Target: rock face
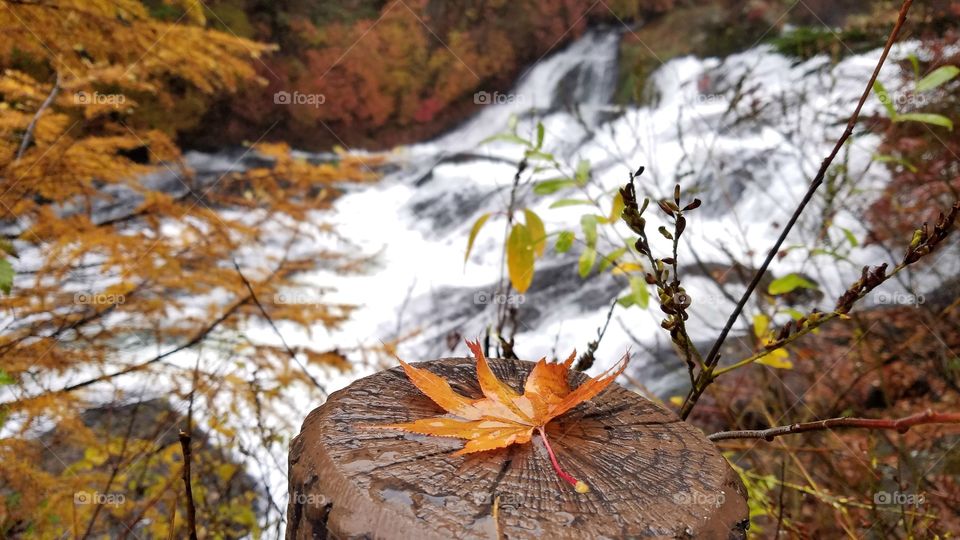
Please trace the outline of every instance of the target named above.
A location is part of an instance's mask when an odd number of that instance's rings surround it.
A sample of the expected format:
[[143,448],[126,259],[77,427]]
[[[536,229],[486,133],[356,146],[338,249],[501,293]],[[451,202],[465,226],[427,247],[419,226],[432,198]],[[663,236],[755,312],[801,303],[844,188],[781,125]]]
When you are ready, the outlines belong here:
[[[287,539],[337,538],[485,538],[743,538],[748,520],[745,489],[720,453],[697,429],[639,396],[615,384],[595,398],[548,424],[547,430],[559,460],[572,475],[590,484],[591,492],[580,495],[556,476],[541,441],[536,437],[528,444],[464,456],[450,455],[463,445],[458,439],[421,436],[365,426],[409,421],[442,414],[442,410],[411,384],[399,367],[369,376],[332,395],[327,402],[310,413],[290,450]],[[420,364],[447,379],[457,392],[481,397],[473,359],[451,358]],[[498,377],[520,391],[533,362],[492,359],[491,365]],[[587,376],[572,372],[570,385],[580,384]]]

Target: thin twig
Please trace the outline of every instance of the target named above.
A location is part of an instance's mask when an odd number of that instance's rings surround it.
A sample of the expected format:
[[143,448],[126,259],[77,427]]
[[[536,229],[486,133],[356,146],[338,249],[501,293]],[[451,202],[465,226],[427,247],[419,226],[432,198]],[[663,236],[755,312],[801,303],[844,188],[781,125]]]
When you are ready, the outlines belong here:
[[307,376],[314,386],[320,390],[324,397],[328,395],[324,387],[310,374],[305,365],[302,364],[293,349],[289,346],[272,319],[266,311],[258,299],[251,284],[243,274],[238,263],[234,259],[233,264],[240,278],[248,290],[251,298],[276,335],[277,335],[289,356],[296,363],[303,373]]
[[684,402],[680,412],[680,417],[686,419],[711,380],[712,371],[719,361],[719,351],[738,318],[792,229],[822,183],[831,164],[851,135],[860,115],[862,109],[872,90],[889,53],[907,17],[908,12],[912,4],[912,0],[905,0],[900,9],[898,19],[886,43],[880,58],[842,135],[838,140],[830,154],[824,159],[818,172],[798,206],[743,294],[705,359],[705,370],[701,371],[694,386]]
[[928,424],[960,424],[960,413],[944,413],[928,410],[898,419],[840,418],[834,418],[811,422],[799,423],[760,430],[741,430],[727,431],[715,433],[706,437],[712,441],[717,441],[733,439],[761,439],[770,441],[779,436],[813,431],[830,430],[838,428],[859,428],[879,430],[895,430],[903,434],[913,426]]
[[615,308],[618,303],[619,299],[615,297],[608,310],[604,325],[598,329],[598,335],[597,339],[589,343],[587,349],[578,359],[575,365],[575,369],[579,371],[585,371],[591,368],[595,360],[595,353],[606,332]]
[[21,144],[16,155],[14,162],[18,162],[26,151],[29,146],[39,119],[45,110],[50,106],[60,90],[61,84],[61,76],[58,70],[56,75],[56,79],[50,93],[38,109],[26,129],[22,139]]
[[197,540],[196,517],[196,512],[191,483],[191,437],[189,433],[181,430],[179,433],[179,438],[182,450],[184,462],[183,471],[183,479],[185,486],[187,517],[188,525],[190,532],[190,540]]

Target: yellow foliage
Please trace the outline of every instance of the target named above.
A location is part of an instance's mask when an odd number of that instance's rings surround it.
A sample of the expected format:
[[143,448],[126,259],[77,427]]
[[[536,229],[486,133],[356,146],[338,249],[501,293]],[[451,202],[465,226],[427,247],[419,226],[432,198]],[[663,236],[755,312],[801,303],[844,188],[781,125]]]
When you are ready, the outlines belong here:
[[[3,317],[0,344],[3,373],[15,382],[0,404],[0,426],[15,435],[0,440],[0,537],[29,532],[39,538],[71,536],[89,529],[91,537],[109,536],[121,522],[150,537],[185,537],[180,447],[159,433],[157,437],[105,436],[86,424],[79,411],[93,402],[121,400],[125,397],[112,383],[136,373],[184,390],[171,398],[182,403],[194,389],[207,417],[218,419],[209,436],[222,446],[237,446],[235,412],[270,408],[262,400],[295,383],[314,390],[313,381],[283,348],[252,343],[243,334],[251,323],[265,321],[232,263],[240,259],[259,303],[277,324],[294,325],[306,331],[341,324],[352,307],[324,302],[320,291],[314,303],[283,303],[277,293],[295,286],[295,275],[323,263],[349,267],[351,256],[310,249],[309,233],[330,230],[313,215],[336,199],[338,183],[372,181],[374,160],[341,155],[335,163],[311,163],[294,156],[285,145],[263,144],[248,150],[271,162],[261,167],[215,179],[200,179],[185,165],[173,133],[152,114],[140,114],[144,104],[175,110],[185,85],[193,95],[215,96],[256,79],[254,61],[272,47],[207,29],[204,4],[198,0],[167,0],[185,14],[176,24],[155,19],[138,0],[46,0],[42,2],[0,1],[0,224],[20,255],[11,294],[0,294]],[[252,490],[230,493],[220,487],[239,478],[229,464],[204,447],[195,453],[195,471],[211,480],[195,488],[209,503],[198,507],[205,537],[233,537],[257,533]],[[171,351],[201,345],[232,361],[234,374],[204,364],[197,372],[162,362]],[[311,370],[345,367],[346,359],[337,352],[302,350]],[[52,428],[70,452],[52,454],[38,435]],[[98,506],[77,500],[93,493],[125,495],[124,500]],[[282,439],[267,430],[262,435],[270,445]],[[163,190],[144,177],[169,179]]]

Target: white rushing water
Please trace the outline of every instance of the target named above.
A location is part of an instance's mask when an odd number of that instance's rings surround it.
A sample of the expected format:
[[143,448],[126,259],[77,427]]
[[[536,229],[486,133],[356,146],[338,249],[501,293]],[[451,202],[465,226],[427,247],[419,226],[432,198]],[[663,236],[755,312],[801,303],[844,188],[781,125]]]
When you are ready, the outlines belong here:
[[[666,62],[653,76],[654,100],[649,106],[617,108],[608,103],[615,84],[619,35],[596,31],[530,69],[510,93],[498,94],[503,104],[488,104],[475,118],[436,140],[399,149],[398,169],[378,184],[347,194],[336,203],[335,227],[365,253],[378,253],[379,268],[366,275],[345,277],[327,273],[312,274],[311,281],[336,288],[336,299],[363,306],[341,331],[330,338],[333,343],[373,343],[416,328],[421,332],[401,348],[404,357],[415,360],[463,354],[466,348],[454,336],[477,338],[495,318],[496,306],[484,302],[484,294],[495,291],[501,271],[504,219],[494,216],[484,228],[466,265],[462,259],[472,223],[485,212],[504,212],[522,147],[509,141],[481,142],[508,129],[511,117],[518,117],[517,133],[533,140],[538,120],[545,126],[545,149],[572,170],[581,159],[590,161],[595,195],[621,186],[638,165],[647,167],[637,187],[652,197],[667,197],[676,181],[704,201],[704,207],[692,214],[680,250],[680,264],[695,265],[693,255],[707,263],[727,263],[731,254],[744,265],[758,265],[794,209],[852,111],[880,51],[849,58],[834,66],[822,57],[798,63],[762,46],[722,60],[687,57]],[[603,323],[611,300],[629,290],[624,280],[594,273],[584,280],[576,274],[577,247],[564,256],[550,248],[537,265],[537,273],[519,311],[518,356],[533,359],[586,346]],[[618,308],[598,351],[596,370],[612,365],[628,346],[664,344],[658,308]],[[870,164],[878,138],[857,135],[843,156],[865,196],[837,215],[830,231],[834,243],[844,239],[843,227],[862,240],[865,230],[858,214],[871,192],[887,180],[885,168]],[[698,341],[712,338],[733,306],[709,279],[692,275],[685,282],[693,298],[691,330]],[[819,265],[800,249],[775,263],[774,276],[801,271],[821,284],[825,308],[860,272],[855,265]],[[532,208],[544,219],[548,232],[566,229],[579,232],[579,219],[590,207],[548,208],[559,198],[582,198],[575,188],[547,196],[534,195],[521,188],[519,206]],[[634,362],[634,374],[656,393],[675,391],[682,377],[642,354]],[[814,206],[787,243],[815,245],[819,210]],[[881,253],[858,248],[850,256],[859,263],[886,260]],[[886,68],[880,78],[896,88],[897,69]],[[632,236],[625,227],[617,227],[624,239]],[[865,110],[879,110],[879,103],[870,102]],[[623,244],[607,243],[607,252]],[[538,178],[557,176],[545,171]]]
[[[335,291],[322,299],[360,306],[343,327],[330,333],[318,326],[312,336],[281,325],[287,342],[322,349],[371,345],[417,330],[400,348],[401,355],[410,361],[467,354],[462,339],[480,337],[496,318],[496,306],[488,301],[501,276],[504,218],[493,217],[478,236],[471,257],[463,264],[470,227],[483,212],[504,212],[523,147],[507,141],[483,142],[507,130],[515,118],[517,134],[533,140],[538,122],[544,124],[544,149],[571,171],[582,160],[590,161],[592,194],[610,192],[626,182],[630,171],[646,166],[637,189],[654,198],[667,197],[677,181],[705,204],[691,215],[678,253],[682,268],[695,262],[728,264],[731,256],[746,266],[758,266],[845,125],[881,52],[852,56],[834,65],[820,57],[802,62],[783,57],[764,45],[724,59],[675,58],[652,75],[649,104],[617,108],[610,103],[616,84],[620,32],[594,31],[530,68],[510,92],[477,94],[483,106],[471,120],[437,139],[395,150],[391,171],[377,185],[351,186],[324,217],[350,245],[332,245],[376,258],[370,272],[346,277],[331,270],[306,273],[303,280]],[[585,348],[603,324],[612,300],[630,290],[625,281],[606,272],[581,279],[577,273],[578,244],[568,254],[557,254],[551,242],[518,311],[517,354],[522,358],[535,359]],[[612,365],[629,346],[636,352],[630,373],[661,398],[680,393],[686,377],[679,361],[668,354],[652,355],[645,350],[666,347],[668,339],[659,326],[662,315],[653,301],[649,309],[618,307],[596,354],[595,372]],[[888,178],[885,168],[871,163],[879,139],[858,133],[843,153],[842,160],[857,179],[858,194],[835,216],[829,234],[834,248],[847,242],[843,228],[862,240],[866,232],[860,216],[863,207]],[[856,264],[838,263],[828,255],[810,257],[806,250],[794,249],[771,268],[775,277],[799,271],[820,283],[823,309],[859,274],[859,264],[885,262],[885,253],[860,247],[847,254]],[[693,299],[688,327],[697,342],[713,339],[733,305],[711,280],[689,272],[684,282]],[[258,450],[251,424],[240,415],[229,422],[257,458],[246,458],[253,474],[263,474],[280,509],[286,504],[286,444]],[[549,232],[570,228],[580,237],[579,220],[588,207],[549,208],[556,199],[583,197],[574,189],[542,197],[531,193],[526,175],[517,205],[533,209],[542,217]],[[786,244],[816,246],[822,202],[817,199]],[[201,175],[213,175],[237,166],[233,155],[191,154],[187,161]],[[331,392],[377,368],[366,365],[346,374],[315,372]],[[302,407],[274,420],[294,431],[315,403],[297,398]],[[271,328],[257,325],[246,332],[251,339],[277,343]],[[900,74],[888,66],[879,78],[895,92]],[[664,257],[668,245],[655,234],[657,220],[650,220],[651,241]],[[190,350],[168,360],[191,368],[198,359]],[[623,245],[610,233],[600,241],[605,253]],[[865,112],[882,110],[878,101],[871,98]],[[535,172],[537,180],[557,176],[553,171]],[[163,394],[162,381],[150,380],[150,387]],[[621,237],[634,237],[625,227],[617,225]],[[742,289],[734,286],[727,289],[736,297]],[[145,384],[130,377],[130,388]],[[647,217],[659,214],[654,204]]]
[[[496,306],[487,302],[501,275],[504,219],[494,216],[479,235],[468,262],[463,260],[471,224],[485,212],[504,212],[523,147],[506,141],[482,142],[506,130],[515,118],[517,134],[533,140],[538,121],[545,127],[544,149],[572,170],[581,159],[591,162],[593,194],[615,189],[627,181],[629,171],[646,166],[637,188],[654,198],[669,196],[676,181],[705,202],[691,217],[680,250],[681,264],[694,265],[693,255],[707,263],[728,263],[731,256],[748,267],[759,265],[845,125],[881,52],[851,56],[834,66],[823,56],[799,63],[763,46],[724,59],[683,57],[668,62],[653,74],[650,104],[619,108],[610,104],[617,78],[619,32],[593,32],[532,67],[509,93],[485,94],[486,104],[474,118],[435,140],[398,149],[393,155],[397,168],[376,185],[352,190],[335,204],[334,227],[362,253],[377,253],[375,269],[356,277],[317,271],[304,279],[337,291],[329,298],[361,306],[343,328],[328,336],[330,345],[374,344],[417,329],[419,333],[400,347],[401,356],[410,361],[467,354],[462,338],[481,337],[495,319]],[[575,347],[583,350],[604,322],[611,301],[630,289],[607,272],[582,279],[577,275],[578,246],[565,256],[555,253],[551,244],[520,307],[516,353],[524,359],[566,354]],[[613,364],[629,346],[633,348],[632,376],[662,398],[681,393],[687,376],[673,354],[650,355],[642,347],[667,347],[659,310],[653,302],[649,309],[617,309],[596,355],[595,372]],[[860,215],[867,203],[889,178],[885,168],[872,163],[878,137],[857,133],[841,156],[861,193],[837,213],[829,233],[834,247],[847,243],[844,228],[862,241],[866,231]],[[810,257],[806,250],[793,250],[771,268],[775,277],[798,271],[818,282],[823,293],[818,307],[825,309],[859,274],[860,265],[889,260],[881,250],[858,247],[847,254],[852,263],[839,263],[828,255]],[[734,306],[708,278],[689,275],[684,281],[693,299],[689,328],[695,341],[712,340]],[[544,219],[548,232],[569,228],[580,236],[579,220],[586,206],[549,209],[554,200],[579,196],[575,190],[547,196],[534,195],[521,189],[518,206],[532,208]],[[817,199],[786,244],[816,246],[822,203]],[[885,67],[879,79],[895,92],[900,85],[896,67]],[[371,371],[363,368],[329,382],[332,391]],[[284,493],[285,471],[276,471],[274,493]],[[864,113],[883,110],[873,98]],[[305,335],[286,337],[297,343],[311,343]],[[742,286],[727,289],[738,297]],[[908,49],[894,49],[894,59]],[[623,238],[633,236],[621,225]],[[272,340],[265,328],[260,337]]]

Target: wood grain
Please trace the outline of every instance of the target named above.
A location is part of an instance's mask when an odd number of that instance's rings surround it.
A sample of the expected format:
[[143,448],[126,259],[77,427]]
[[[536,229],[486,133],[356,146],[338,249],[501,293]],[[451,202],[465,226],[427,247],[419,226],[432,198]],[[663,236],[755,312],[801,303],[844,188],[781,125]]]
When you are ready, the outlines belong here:
[[[559,460],[569,472],[590,485],[592,492],[580,495],[557,477],[538,436],[529,444],[459,457],[449,455],[463,445],[461,440],[416,435],[364,426],[410,421],[444,412],[415,388],[398,367],[361,379],[335,394],[307,417],[290,453],[290,504],[288,510],[287,538],[648,538],[742,538],[748,514],[743,487],[734,471],[703,434],[671,413],[616,384],[546,426]],[[418,364],[448,379],[455,390],[469,396],[480,396],[473,359],[453,358]],[[492,360],[490,364],[499,378],[520,391],[533,362]],[[574,371],[569,382],[575,387],[587,377]]]

